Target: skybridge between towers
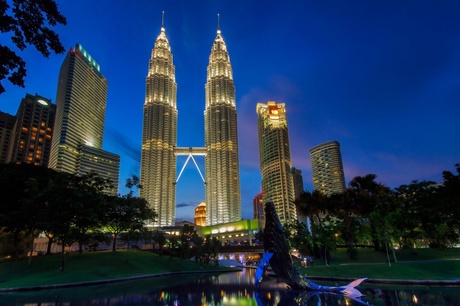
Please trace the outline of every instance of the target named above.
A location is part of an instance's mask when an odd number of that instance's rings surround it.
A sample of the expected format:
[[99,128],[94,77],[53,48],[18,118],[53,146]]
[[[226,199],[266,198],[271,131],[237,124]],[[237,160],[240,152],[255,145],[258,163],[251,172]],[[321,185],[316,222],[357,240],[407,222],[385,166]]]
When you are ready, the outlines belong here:
[[206,184],[206,182],[202,173],[194,157],[195,156],[202,156],[206,157],[207,153],[206,148],[202,147],[175,147],[174,149],[174,153],[176,157],[179,156],[187,156],[187,158],[177,178],[175,183],[177,184],[182,174],[190,159],[192,160],[201,177],[204,184]]

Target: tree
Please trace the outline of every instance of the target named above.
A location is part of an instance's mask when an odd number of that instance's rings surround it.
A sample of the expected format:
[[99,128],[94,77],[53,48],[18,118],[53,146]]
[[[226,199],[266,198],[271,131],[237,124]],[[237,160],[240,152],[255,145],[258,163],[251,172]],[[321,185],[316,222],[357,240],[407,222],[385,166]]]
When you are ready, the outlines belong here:
[[176,254],[176,249],[178,245],[179,240],[179,236],[174,233],[170,233],[167,238],[169,251],[170,259]]
[[330,252],[336,249],[336,233],[338,232],[342,222],[341,220],[332,216],[328,215],[323,218],[323,222],[319,224],[313,224],[312,226],[315,230],[317,232],[318,238],[315,242],[318,244],[318,248],[322,251],[321,254],[325,261],[325,265],[329,265],[330,259]]
[[116,252],[116,241],[119,234],[126,231],[128,232],[140,230],[144,227],[145,222],[149,221],[153,222],[157,215],[154,210],[149,207],[148,202],[144,199],[139,197],[135,197],[132,188],[134,187],[141,188],[138,177],[134,176],[128,179],[126,185],[130,190],[128,194],[123,196],[107,196],[106,198],[107,202],[105,220],[107,229],[109,230],[112,235],[112,250]]
[[316,241],[318,237],[317,232],[316,234],[315,229],[321,226],[322,220],[327,213],[330,208],[329,206],[330,202],[328,197],[324,194],[316,190],[312,192],[305,191],[301,193],[299,197],[294,201],[300,214],[308,217],[311,225],[316,224],[317,227],[311,226],[311,234],[313,241],[313,252],[315,256],[321,256],[320,251],[318,248],[318,244]]
[[313,244],[313,240],[309,230],[308,229],[306,224],[302,222],[296,220],[289,222],[285,223],[283,227],[286,237],[290,243],[291,247],[297,249],[301,254],[306,255],[314,255]]
[[13,248],[14,252],[12,257],[17,258],[25,250],[21,250],[22,240],[33,234],[39,228],[40,212],[43,208],[44,203],[39,196],[39,191],[45,188],[50,178],[55,172],[45,167],[36,166],[28,164],[0,164],[0,193],[2,196],[2,203],[0,206],[0,227],[4,233],[12,234]]
[[439,202],[436,208],[442,208],[443,214],[442,218],[447,230],[445,237],[446,241],[452,245],[460,243],[460,171],[460,165],[458,162],[455,166],[457,174],[454,174],[449,171],[443,171],[443,185],[439,188],[438,197]]
[[398,215],[394,217],[394,223],[400,234],[402,246],[410,248],[415,248],[417,243],[423,239],[428,239],[427,242],[431,239],[434,227],[441,220],[437,211],[433,207],[437,187],[435,183],[430,181],[414,181],[408,185],[402,185],[395,189],[399,200]]
[[65,246],[70,246],[75,240],[75,224],[77,216],[81,211],[81,195],[79,189],[79,178],[73,174],[62,172],[58,172],[48,183],[39,196],[45,200],[45,206],[40,215],[40,230],[49,234],[48,235],[61,244],[61,271],[65,271]]
[[184,224],[184,226],[181,231],[180,234],[180,238],[181,246],[180,244],[181,253],[181,257],[184,258],[188,258],[190,255],[190,249],[193,238],[198,235],[197,234],[193,226],[186,224]]
[[203,256],[204,238],[198,235],[194,235],[192,239],[193,245],[194,243],[195,253],[195,261],[201,263],[203,260]]
[[375,200],[374,210],[370,214],[370,219],[374,221],[375,234],[376,234],[379,241],[385,245],[385,249],[389,266],[391,266],[391,262],[388,248],[390,247],[392,251],[394,260],[396,263],[397,261],[393,245],[393,241],[399,238],[398,234],[393,225],[392,221],[397,217],[399,205],[400,203],[397,196],[395,192],[391,191],[386,193],[382,193],[378,195]]
[[79,253],[81,254],[85,245],[92,243],[95,238],[100,236],[96,235],[91,235],[91,233],[96,233],[102,227],[105,211],[103,190],[110,185],[110,180],[104,178],[93,171],[82,176],[76,176],[72,178],[75,185],[73,189],[73,200],[71,208],[74,210],[74,215],[72,219],[71,230],[72,238],[79,244]]
[[[58,35],[50,28],[59,24],[66,25],[66,18],[60,13],[54,0],[32,0],[26,1],[16,0],[12,0],[11,10],[7,0],[0,0],[0,32],[5,33],[11,33],[11,40],[14,45],[22,51],[29,45],[33,45],[46,59],[50,54],[50,50],[57,54],[65,52]],[[6,90],[1,83],[6,77],[13,84],[24,88],[24,79],[26,75],[26,65],[22,58],[7,46],[0,44],[0,95]],[[12,15],[8,14],[12,11]]]
[[212,260],[214,260],[215,265],[218,265],[218,253],[221,246],[221,242],[215,237],[210,238],[212,237],[210,235],[206,236],[205,242],[203,246],[204,260],[207,265]]
[[364,176],[357,176],[350,181],[348,191],[352,193],[353,201],[353,206],[356,211],[361,217],[368,218],[370,229],[375,250],[378,251],[380,250],[380,242],[377,235],[375,225],[376,220],[373,218],[371,218],[371,214],[374,210],[376,205],[375,200],[378,195],[383,193],[387,193],[391,190],[382,184],[375,181],[378,175],[372,174],[368,174]]
[[164,246],[166,243],[167,242],[166,235],[163,231],[159,230],[155,230],[152,234],[152,241],[156,244],[158,245],[159,251],[159,255],[162,256],[163,254],[163,250]]

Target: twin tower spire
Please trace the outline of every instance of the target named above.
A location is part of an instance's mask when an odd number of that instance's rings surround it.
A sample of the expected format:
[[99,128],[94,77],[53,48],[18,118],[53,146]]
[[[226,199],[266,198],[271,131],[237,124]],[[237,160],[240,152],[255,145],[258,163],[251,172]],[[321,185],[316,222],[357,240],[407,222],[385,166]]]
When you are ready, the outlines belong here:
[[[190,148],[190,154],[197,152],[205,156],[206,225],[222,224],[241,220],[240,185],[238,150],[237,117],[232,67],[226,45],[221,33],[219,15],[217,35],[212,46],[207,69],[207,77],[205,87],[205,109],[204,113],[205,127],[205,148]],[[173,226],[175,221],[176,191],[176,156],[180,150],[177,146],[177,120],[178,116],[176,96],[177,86],[175,79],[175,68],[169,42],[165,30],[163,13],[161,30],[156,40],[151,55],[146,83],[146,92],[143,115],[143,127],[140,180],[143,187],[140,193],[141,197],[145,198],[158,215],[152,226]]]

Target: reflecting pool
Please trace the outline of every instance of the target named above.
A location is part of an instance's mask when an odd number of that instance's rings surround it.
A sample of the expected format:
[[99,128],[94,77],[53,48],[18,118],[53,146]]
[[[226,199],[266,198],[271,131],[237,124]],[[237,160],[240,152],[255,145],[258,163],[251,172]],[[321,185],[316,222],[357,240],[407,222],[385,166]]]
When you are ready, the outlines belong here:
[[358,288],[364,295],[360,300],[354,300],[347,297],[325,293],[305,292],[296,292],[287,290],[285,284],[271,277],[265,279],[259,291],[255,291],[254,280],[255,269],[244,269],[240,272],[234,272],[215,275],[206,274],[169,277],[162,277],[93,286],[44,291],[0,294],[0,305],[39,305],[43,306],[50,305],[169,305],[177,306],[182,305],[285,305],[362,305],[368,303],[374,305],[460,305],[460,287],[429,287],[419,286],[415,287],[388,286],[362,283]]

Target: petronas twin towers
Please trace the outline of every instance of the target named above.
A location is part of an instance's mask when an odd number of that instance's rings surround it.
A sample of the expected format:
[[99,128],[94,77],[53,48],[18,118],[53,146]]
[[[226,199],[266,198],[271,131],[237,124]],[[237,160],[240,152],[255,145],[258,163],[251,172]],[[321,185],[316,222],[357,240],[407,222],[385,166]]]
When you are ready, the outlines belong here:
[[205,124],[205,148],[180,148],[176,147],[177,139],[177,128],[178,114],[176,102],[177,85],[175,81],[175,68],[169,42],[163,25],[161,31],[155,42],[149,63],[149,68],[146,80],[146,95],[143,116],[143,130],[140,180],[142,185],[141,197],[145,198],[159,216],[153,225],[162,227],[174,225],[175,218],[176,168],[176,156],[183,154],[186,150],[190,154],[205,155],[206,217],[206,225],[212,225],[226,223],[241,220],[240,184],[238,150],[237,117],[232,69],[228,52],[219,28],[210,53],[205,89],[206,93],[206,100],[204,116]]

